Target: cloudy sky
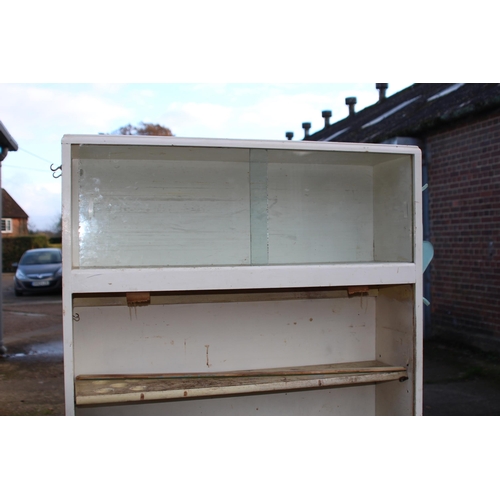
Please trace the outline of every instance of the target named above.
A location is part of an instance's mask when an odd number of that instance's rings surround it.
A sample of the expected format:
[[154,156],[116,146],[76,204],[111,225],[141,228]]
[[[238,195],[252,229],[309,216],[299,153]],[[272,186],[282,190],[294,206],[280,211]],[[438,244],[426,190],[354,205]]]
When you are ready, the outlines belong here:
[[[61,181],[53,178],[50,168],[61,165],[61,139],[64,134],[89,134],[110,133],[129,123],[137,125],[140,121],[158,123],[171,129],[176,137],[231,138],[246,139],[285,140],[285,131],[293,131],[295,141],[303,137],[302,121],[312,122],[312,132],[323,127],[322,109],[333,110],[333,120],[339,120],[348,115],[345,97],[357,96],[357,110],[376,102],[378,94],[374,83],[272,84],[75,84],[2,83],[0,87],[0,119],[19,145],[19,151],[10,153],[2,165],[2,185],[29,215],[31,226],[39,230],[50,229],[60,217],[61,193]],[[400,90],[413,82],[389,83],[389,94]]]

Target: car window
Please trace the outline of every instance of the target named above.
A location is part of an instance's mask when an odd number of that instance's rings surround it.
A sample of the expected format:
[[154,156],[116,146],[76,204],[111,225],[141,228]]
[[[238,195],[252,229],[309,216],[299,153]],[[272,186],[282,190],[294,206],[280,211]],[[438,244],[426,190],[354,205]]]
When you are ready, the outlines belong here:
[[52,264],[61,263],[61,256],[59,252],[54,252],[49,251],[45,252],[41,252],[31,253],[26,254],[21,258],[20,265],[33,265]]

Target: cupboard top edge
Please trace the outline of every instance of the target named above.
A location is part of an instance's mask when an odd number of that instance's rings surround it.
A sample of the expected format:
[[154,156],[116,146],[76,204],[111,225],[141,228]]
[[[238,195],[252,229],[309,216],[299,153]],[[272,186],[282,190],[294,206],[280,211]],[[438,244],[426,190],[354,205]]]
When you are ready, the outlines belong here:
[[169,136],[123,136],[101,135],[74,135],[68,134],[63,136],[62,145],[93,145],[168,146],[231,148],[256,148],[313,151],[324,151],[382,153],[420,155],[420,150],[417,146],[405,145],[361,143],[342,143],[309,141],[265,140],[235,139],[189,138],[181,138]]

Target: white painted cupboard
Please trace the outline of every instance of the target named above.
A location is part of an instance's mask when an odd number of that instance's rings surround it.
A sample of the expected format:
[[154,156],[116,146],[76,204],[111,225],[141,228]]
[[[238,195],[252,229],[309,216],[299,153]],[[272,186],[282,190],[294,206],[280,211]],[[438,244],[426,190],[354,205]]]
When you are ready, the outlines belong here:
[[323,143],[315,142],[212,140],[138,136],[65,136],[63,140],[63,187],[64,345],[66,414],[88,415],[421,415],[422,397],[422,258],[420,149],[409,146]]

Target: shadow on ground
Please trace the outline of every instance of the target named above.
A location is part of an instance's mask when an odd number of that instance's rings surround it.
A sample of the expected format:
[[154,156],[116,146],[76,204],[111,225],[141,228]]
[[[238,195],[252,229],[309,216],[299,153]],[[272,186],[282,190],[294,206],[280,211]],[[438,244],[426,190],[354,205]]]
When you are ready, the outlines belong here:
[[424,401],[423,414],[430,416],[500,416],[500,355],[496,353],[488,353],[456,343],[439,339],[432,339],[424,342]]

